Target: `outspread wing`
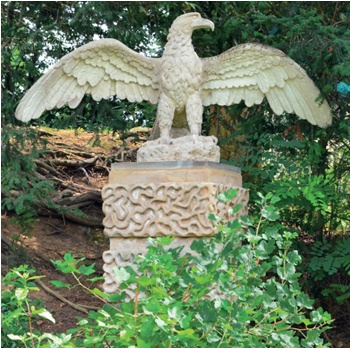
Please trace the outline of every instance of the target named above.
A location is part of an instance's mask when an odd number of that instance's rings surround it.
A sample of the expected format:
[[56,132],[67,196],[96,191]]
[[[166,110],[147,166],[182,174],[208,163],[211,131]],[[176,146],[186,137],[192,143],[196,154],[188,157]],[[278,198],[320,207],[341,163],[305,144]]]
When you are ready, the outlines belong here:
[[266,97],[274,113],[280,115],[284,112],[293,113],[313,124],[323,127],[331,124],[331,112],[326,100],[321,104],[316,100],[321,93],[306,73],[297,63],[280,51],[271,47],[258,44],[243,44],[235,47],[217,56],[203,59],[204,69],[202,88],[202,95],[203,105],[209,105],[213,104],[226,105],[238,104],[242,99],[248,107],[262,102],[265,96]]
[[77,107],[85,94],[90,94],[97,101],[115,96],[121,99],[127,99],[132,102],[148,101],[154,104],[158,103],[159,87],[157,78],[158,72],[159,59],[146,57],[132,50],[117,40],[111,39],[104,39],[91,42],[77,49],[65,56],[57,63],[34,84],[25,95],[18,106],[16,112],[16,118],[25,122],[34,119],[39,118],[44,111],[62,107],[66,104],[72,108]]

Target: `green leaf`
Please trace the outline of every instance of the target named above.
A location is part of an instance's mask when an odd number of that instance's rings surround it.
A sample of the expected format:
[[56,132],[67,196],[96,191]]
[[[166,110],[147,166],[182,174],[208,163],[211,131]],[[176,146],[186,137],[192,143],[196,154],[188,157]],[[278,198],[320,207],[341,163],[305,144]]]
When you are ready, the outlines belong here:
[[95,263],[94,263],[89,266],[83,265],[80,266],[78,270],[81,274],[88,276],[94,273],[95,273],[94,266],[95,268]]
[[230,209],[228,210],[230,211],[228,211],[230,215],[232,215],[236,213],[242,209],[243,207],[243,205],[241,204],[237,204],[234,208]]
[[184,329],[186,329],[190,327],[191,322],[193,314],[194,313],[190,313],[180,319],[179,320],[180,326]]
[[162,236],[164,237],[160,237],[156,239],[156,240],[159,245],[166,246],[170,245],[174,240],[174,237],[172,236]]
[[73,254],[67,253],[64,256],[64,261],[58,260],[55,261],[53,260],[50,261],[57,267],[57,269],[66,274],[69,273],[77,272],[76,265],[76,263],[79,261],[75,261]]
[[292,264],[288,263],[283,267],[277,267],[277,273],[279,277],[283,280],[287,280],[291,281],[292,280],[297,276],[295,266]]
[[51,313],[45,309],[44,308],[41,312],[37,313],[40,316],[54,323],[56,323],[56,322]]
[[222,220],[219,216],[215,215],[217,214],[210,213],[208,217],[209,220],[219,222]]
[[138,337],[136,339],[137,343],[137,347],[140,348],[152,348],[152,345],[151,344],[144,341]]
[[174,308],[169,308],[168,311],[168,315],[170,319],[174,319],[179,320],[181,317],[182,312],[181,309],[181,304],[178,304],[173,307]]
[[341,304],[343,303],[350,298],[350,290],[347,285],[347,287],[349,292],[342,295],[336,297],[336,301]]
[[113,272],[115,279],[118,283],[121,283],[128,280],[130,278],[130,274],[128,273],[124,267],[115,267],[113,270]]
[[267,242],[264,240],[258,244],[256,251],[257,252],[257,256],[262,257],[266,257],[272,253],[275,249],[275,244],[274,240],[270,240]]
[[233,230],[236,231],[242,228],[242,224],[241,224],[239,219],[235,219],[234,221],[229,221],[227,224],[228,227]]
[[159,311],[161,307],[159,301],[155,299],[150,299],[152,300],[148,301],[144,307],[145,312],[155,313],[159,312]]
[[262,216],[268,220],[271,221],[276,221],[279,217],[279,211],[274,206],[270,205],[263,208],[262,212]]
[[103,341],[103,336],[91,336],[93,337],[88,337],[85,339],[84,340],[84,344],[87,345],[94,345]]
[[[93,288],[95,289],[90,290],[92,294],[93,294],[99,297],[104,298],[108,298],[114,295],[110,295],[105,292],[104,292],[97,288]],[[118,294],[118,299],[120,298],[120,294],[116,293],[117,296]]]
[[64,256],[64,261],[71,263],[75,261],[74,255],[70,254],[71,253],[66,253]]
[[310,314],[310,318],[313,323],[320,323],[322,320],[322,315],[317,309],[316,311],[312,311]]
[[89,323],[87,319],[84,319],[80,320],[77,324],[77,325],[82,326],[84,326],[88,324]]
[[154,328],[158,328],[157,327],[155,323],[155,320],[153,316],[147,316],[147,317],[144,322],[143,320],[142,327],[140,333],[141,337],[147,340],[149,340],[153,333]]
[[210,273],[206,274],[205,274],[201,276],[193,275],[194,279],[196,280],[198,284],[206,284],[210,282],[211,282],[211,281],[213,277],[214,276]]
[[[117,293],[119,292],[117,292],[113,294],[108,294],[104,292],[103,292],[98,289],[96,289],[96,291],[99,290],[99,294],[100,297],[104,298],[108,298],[108,299],[111,303],[120,302],[124,301],[126,297],[126,293],[124,292]],[[95,290],[94,288],[93,293]]]
[[230,201],[237,196],[238,190],[236,189],[230,189],[229,191],[220,193],[217,197],[217,199],[221,202],[226,203]]
[[179,330],[175,332],[178,334],[178,335],[183,337],[184,338],[189,338],[198,340],[197,339],[197,337],[195,335],[195,331],[192,329],[187,329],[183,330]]
[[305,319],[302,319],[303,324],[306,326],[309,326],[314,324],[307,318],[303,318]]
[[145,286],[149,286],[152,285],[156,283],[156,279],[153,277],[148,277],[144,275],[141,276],[141,277],[137,279],[137,282],[141,285],[147,287]]
[[300,263],[301,261],[301,256],[297,253],[299,252],[295,250],[291,252],[290,251],[287,255],[287,258],[288,262],[289,262],[294,265],[296,265]]
[[17,288],[15,291],[15,295],[17,299],[18,300],[20,301],[26,298],[28,294],[29,290],[26,288]]
[[277,196],[273,196],[270,201],[272,205],[273,205],[278,202],[281,201],[281,198]]
[[203,302],[201,306],[198,311],[203,320],[210,323],[214,323],[216,320],[219,314],[217,310],[214,308],[214,304],[210,302]]
[[59,288],[70,288],[71,286],[71,284],[65,283],[61,281],[57,280],[50,280],[52,281],[48,281],[56,287]]
[[10,334],[6,335],[12,340],[18,340],[23,341],[23,337],[22,337],[18,335]]
[[165,328],[167,325],[161,318],[157,317],[156,316],[155,322],[157,325],[159,327],[165,331],[166,331]]
[[111,316],[108,312],[103,309],[101,309],[97,312],[100,314],[102,314],[103,317],[109,319]]
[[74,347],[73,343],[71,342],[72,338],[72,336],[71,334],[67,335],[65,334],[61,334],[58,336],[52,334],[46,333],[41,336],[41,339],[49,339],[50,341],[49,345],[45,345],[41,347],[58,348],[63,348]]
[[92,283],[94,283],[94,282],[103,280],[106,278],[103,276],[100,276],[96,277],[87,279]]
[[208,343],[213,343],[217,342],[221,340],[221,338],[215,331],[212,331],[207,335],[207,339]]
[[292,280],[297,275],[296,273],[296,269],[294,265],[290,263],[288,263],[285,265],[285,269],[286,279],[288,280]]

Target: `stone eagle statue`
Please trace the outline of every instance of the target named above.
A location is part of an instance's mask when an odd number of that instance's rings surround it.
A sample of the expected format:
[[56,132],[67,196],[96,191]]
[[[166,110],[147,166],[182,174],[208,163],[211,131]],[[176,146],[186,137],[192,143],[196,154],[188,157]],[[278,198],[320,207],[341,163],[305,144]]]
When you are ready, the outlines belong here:
[[94,100],[98,101],[114,96],[134,102],[148,101],[153,104],[158,104],[157,115],[155,127],[160,128],[155,132],[162,138],[172,137],[171,129],[187,129],[187,133],[198,136],[201,131],[203,107],[213,104],[228,105],[236,104],[243,100],[247,107],[261,103],[266,96],[273,113],[280,115],[284,112],[293,113],[315,125],[322,127],[331,124],[331,113],[327,102],[320,103],[316,100],[320,93],[318,89],[300,66],[282,52],[269,46],[249,43],[236,46],[217,56],[199,59],[192,44],[191,37],[194,30],[204,28],[214,29],[214,24],[209,20],[203,19],[199,13],[188,13],[178,17],[173,23],[169,31],[168,38],[162,58],[149,58],[132,50],[117,40],[111,39],[103,39],[86,44],[66,55],[36,82],[23,97],[16,110],[16,118],[25,122],[40,117],[44,111],[62,107],[66,104],[72,108],[77,107],[85,94],[90,94]]

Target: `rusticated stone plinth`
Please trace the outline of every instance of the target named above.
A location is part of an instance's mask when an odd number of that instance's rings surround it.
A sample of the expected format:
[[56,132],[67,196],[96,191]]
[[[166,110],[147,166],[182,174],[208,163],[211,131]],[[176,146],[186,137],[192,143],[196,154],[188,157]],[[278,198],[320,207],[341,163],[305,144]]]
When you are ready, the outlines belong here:
[[[248,193],[242,186],[241,176],[238,168],[211,162],[202,162],[190,161],[176,162],[172,161],[156,163],[133,163],[113,164],[109,179],[109,184],[102,189],[105,235],[110,238],[110,250],[103,254],[105,277],[104,290],[109,293],[115,292],[118,286],[113,277],[113,267],[131,265],[136,256],[145,253],[147,249],[147,238],[171,235],[177,237],[171,246],[183,245],[188,249],[194,238],[209,237],[216,233],[216,229],[208,217],[211,212],[225,219],[228,215],[228,211],[240,203],[243,207],[243,214],[247,208]],[[234,200],[225,204],[217,200],[217,195],[232,188],[237,189],[238,193]]]

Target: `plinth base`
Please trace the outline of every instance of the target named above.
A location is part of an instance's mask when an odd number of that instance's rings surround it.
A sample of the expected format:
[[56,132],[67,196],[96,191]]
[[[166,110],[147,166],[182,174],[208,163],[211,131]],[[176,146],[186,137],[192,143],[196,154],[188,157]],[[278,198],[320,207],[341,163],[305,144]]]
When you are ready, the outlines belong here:
[[137,162],[146,162],[191,161],[201,161],[220,162],[220,149],[217,145],[217,138],[213,136],[198,136],[188,135],[182,137],[176,138],[162,139],[162,138],[152,141],[148,141],[144,143],[137,153]]
[[[213,236],[217,231],[215,225],[207,218],[211,213],[223,218],[228,218],[230,211],[239,204],[243,207],[235,216],[230,215],[231,219],[246,214],[249,196],[247,191],[241,187],[242,181],[239,168],[211,162],[182,161],[184,162],[134,163],[113,164],[109,179],[109,184],[102,189],[103,209],[105,216],[103,223],[105,228],[103,233],[110,238],[110,250],[104,253],[103,258],[105,263],[104,268],[106,278],[104,289],[107,293],[115,292],[119,285],[113,278],[113,267],[131,265],[137,255],[144,254],[147,250],[147,237],[172,236],[177,237],[170,247],[182,245],[188,252],[193,239]],[[219,194],[230,189],[237,189],[237,195],[231,202],[223,203],[216,198]]]

